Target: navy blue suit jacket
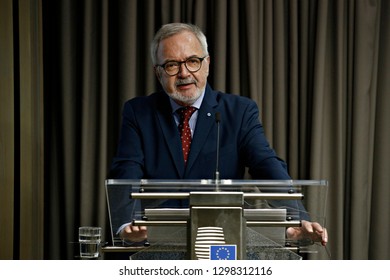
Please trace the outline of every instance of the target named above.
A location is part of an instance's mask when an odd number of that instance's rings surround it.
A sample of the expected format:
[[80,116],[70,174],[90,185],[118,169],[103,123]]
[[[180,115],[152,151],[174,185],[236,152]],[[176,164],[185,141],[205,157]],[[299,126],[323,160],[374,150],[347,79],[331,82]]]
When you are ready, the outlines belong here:
[[278,158],[265,137],[263,128],[259,120],[259,112],[255,102],[247,98],[211,90],[211,86],[207,86],[202,104],[198,113],[198,118],[190,150],[187,166],[185,167],[181,149],[181,142],[179,132],[173,116],[169,98],[164,92],[155,93],[149,96],[135,98],[127,102],[124,107],[122,125],[117,155],[114,159],[111,171],[110,178],[135,179],[214,179],[216,163],[217,129],[215,115],[218,111],[221,115],[220,130],[220,155],[219,170],[221,179],[242,179],[245,172],[245,167],[249,167],[249,172],[254,179],[290,179],[286,169],[286,164]]
[[[117,154],[113,161],[110,178],[123,179],[214,179],[215,175],[217,146],[217,127],[215,115],[218,111],[221,117],[220,128],[220,153],[219,170],[221,179],[243,179],[246,166],[252,179],[290,179],[285,163],[279,158],[269,144],[265,136],[263,127],[259,120],[259,111],[256,103],[248,98],[212,90],[208,84],[199,112],[187,164],[185,167],[182,152],[179,131],[174,119],[169,99],[166,93],[159,92],[143,97],[137,97],[125,103],[123,111],[122,125]],[[302,204],[291,200],[288,207],[303,209]]]

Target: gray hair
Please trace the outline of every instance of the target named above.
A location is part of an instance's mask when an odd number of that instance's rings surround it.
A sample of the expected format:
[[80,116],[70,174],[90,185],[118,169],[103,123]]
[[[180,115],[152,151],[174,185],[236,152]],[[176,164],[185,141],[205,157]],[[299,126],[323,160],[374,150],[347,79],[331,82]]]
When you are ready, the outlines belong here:
[[180,33],[187,31],[193,33],[199,41],[201,45],[204,55],[208,55],[208,46],[206,37],[199,27],[195,26],[197,25],[182,23],[169,23],[171,24],[166,24],[161,27],[157,32],[154,37],[153,41],[152,41],[150,50],[151,52],[151,57],[153,65],[156,65],[157,61],[157,51],[161,41],[167,38]]

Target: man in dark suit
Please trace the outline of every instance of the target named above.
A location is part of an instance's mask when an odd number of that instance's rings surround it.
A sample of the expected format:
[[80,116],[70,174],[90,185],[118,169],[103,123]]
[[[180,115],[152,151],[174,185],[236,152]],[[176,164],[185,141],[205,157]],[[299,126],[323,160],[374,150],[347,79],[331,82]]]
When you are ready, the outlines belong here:
[[[123,119],[118,151],[113,163],[110,177],[125,179],[214,179],[217,154],[217,133],[216,114],[220,120],[220,158],[219,171],[221,179],[243,179],[246,167],[253,179],[290,179],[285,163],[280,159],[269,145],[259,118],[259,112],[255,102],[247,98],[215,91],[206,83],[209,72],[210,58],[208,53],[206,37],[197,26],[187,24],[176,23],[165,25],[157,32],[151,46],[151,53],[156,75],[164,91],[147,96],[135,98],[124,104]],[[288,238],[308,237],[325,245],[327,241],[326,229],[317,223],[305,221],[306,215],[301,227],[287,229]],[[120,229],[120,236],[125,239],[139,241],[147,237],[147,227],[133,226],[129,224]],[[181,136],[191,142],[188,151],[182,143],[180,134],[182,129],[180,110],[189,106],[194,107],[189,114],[189,131],[187,136]],[[304,210],[301,202],[291,201],[296,209]]]

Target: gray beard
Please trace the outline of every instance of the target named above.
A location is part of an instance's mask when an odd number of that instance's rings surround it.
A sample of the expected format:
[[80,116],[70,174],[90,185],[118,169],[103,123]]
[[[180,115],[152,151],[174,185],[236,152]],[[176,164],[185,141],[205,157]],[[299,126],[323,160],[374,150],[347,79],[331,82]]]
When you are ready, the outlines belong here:
[[193,104],[201,95],[202,94],[202,90],[198,89],[194,95],[192,96],[184,96],[177,92],[169,93],[167,93],[170,97],[178,103],[183,103],[189,105]]

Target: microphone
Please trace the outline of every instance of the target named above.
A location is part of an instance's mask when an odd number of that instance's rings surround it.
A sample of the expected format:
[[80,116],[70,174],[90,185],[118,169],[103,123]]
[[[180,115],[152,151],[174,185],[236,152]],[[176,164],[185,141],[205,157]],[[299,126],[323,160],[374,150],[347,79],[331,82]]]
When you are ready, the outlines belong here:
[[216,161],[215,179],[216,183],[216,191],[219,191],[219,182],[220,178],[219,169],[219,156],[220,138],[220,130],[221,114],[218,112],[217,111],[215,115],[215,119],[217,126],[217,140],[216,145],[217,143]]

